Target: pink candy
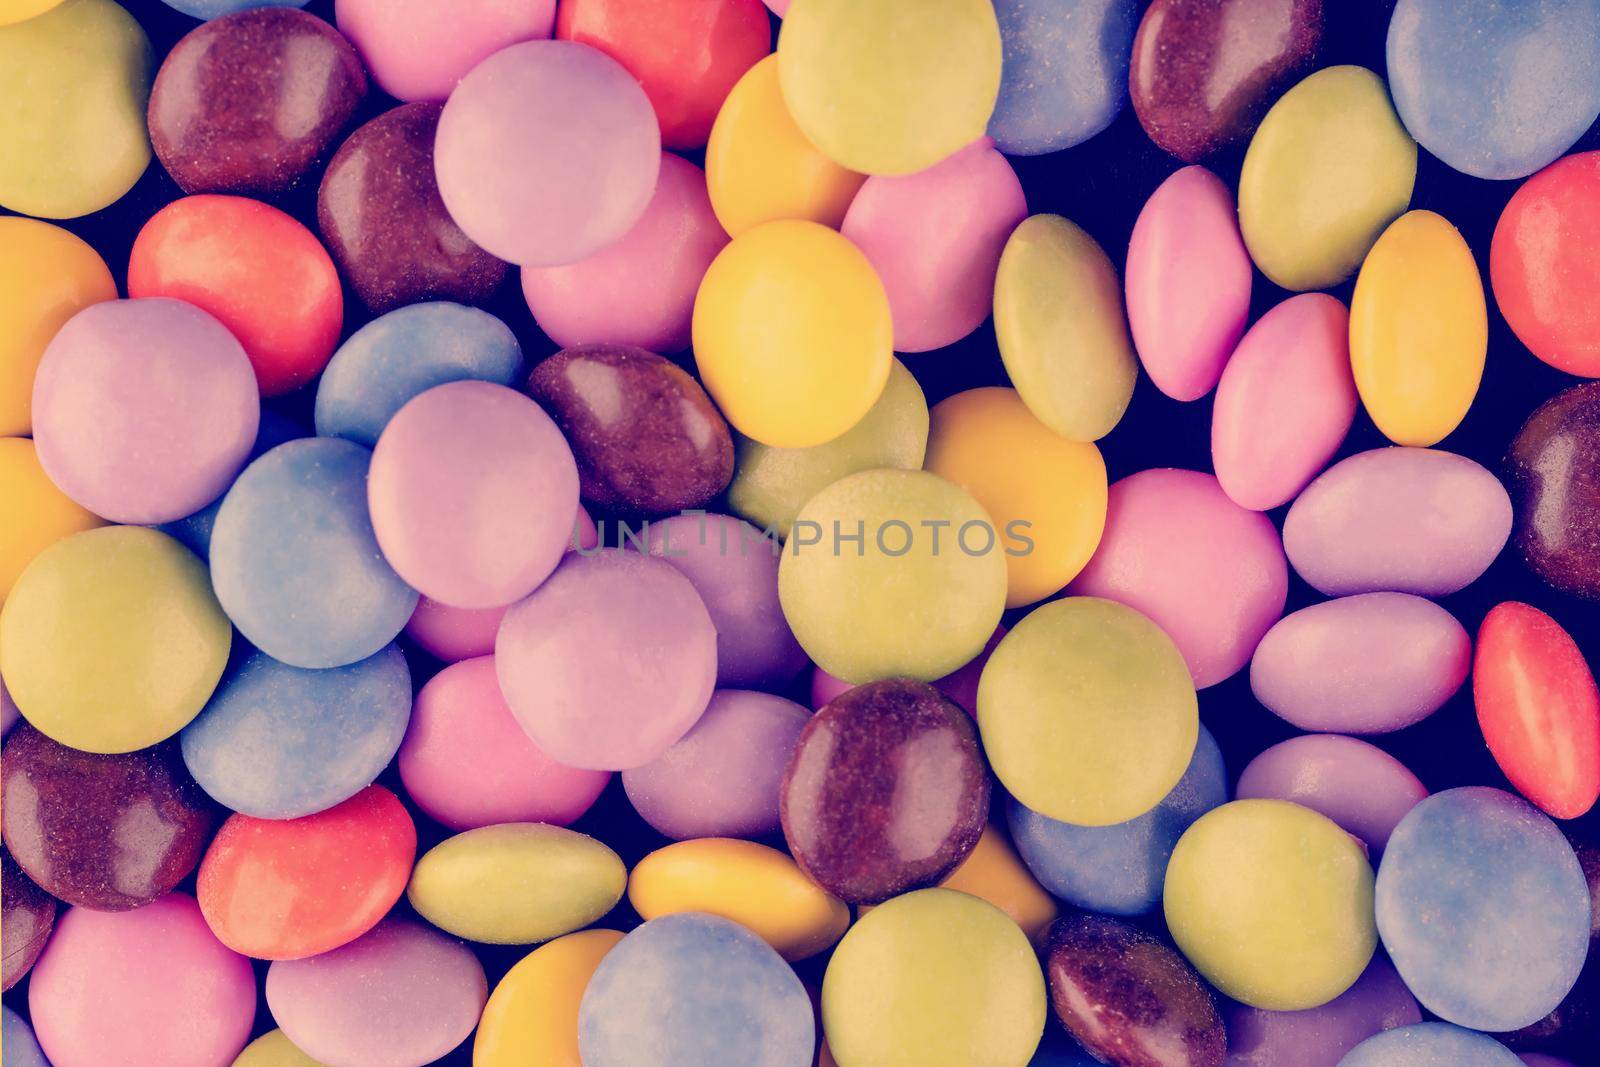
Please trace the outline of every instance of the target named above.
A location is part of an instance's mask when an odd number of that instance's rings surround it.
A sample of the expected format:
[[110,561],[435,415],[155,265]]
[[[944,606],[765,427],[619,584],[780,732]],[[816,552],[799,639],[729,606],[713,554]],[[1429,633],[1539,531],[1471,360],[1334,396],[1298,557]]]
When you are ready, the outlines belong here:
[[403,101],[444,100],[461,78],[486,57],[518,41],[551,37],[557,0],[455,0],[449,4],[433,0],[335,0],[337,28],[355,45],[373,79],[389,94]]

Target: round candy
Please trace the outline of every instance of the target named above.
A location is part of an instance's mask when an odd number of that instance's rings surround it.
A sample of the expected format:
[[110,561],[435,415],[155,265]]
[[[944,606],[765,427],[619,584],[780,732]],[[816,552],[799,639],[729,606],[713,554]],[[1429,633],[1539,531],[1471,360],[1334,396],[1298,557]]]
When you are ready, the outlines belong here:
[[260,409],[256,382],[244,350],[224,326],[206,312],[176,299],[110,300],[82,310],[63,326],[44,353],[33,386],[33,430],[40,462],[53,483],[84,508],[113,522],[154,525],[186,517],[219,497],[242,468],[256,438]]
[[1590,905],[1587,881],[1570,845],[1551,821],[1520,798],[1488,787],[1466,787],[1443,791],[1419,803],[1396,828],[1385,851],[1377,882],[1376,916],[1383,943],[1400,974],[1425,1008],[1446,1021],[1481,1030],[1506,1031],[1529,1025],[1554,1009],[1574,986],[1589,947]]
[[[201,558],[209,558],[211,537],[223,497],[218,497],[205,507],[181,519],[160,525],[158,529],[174,537]],[[310,436],[312,432],[292,419],[280,414],[272,408],[262,406],[260,410],[258,429],[247,462],[252,462],[280,444]]]
[[812,0],[786,15],[778,49],[782,93],[798,127],[825,155],[850,169],[869,174],[900,175],[926,169],[983,135],[995,106],[1001,81],[1002,41],[994,9],[986,0]]
[[338,29],[355,44],[377,84],[390,95],[404,101],[443,101],[469,72],[494,53],[517,42],[551,37],[555,16],[556,0],[523,0],[512,5],[494,0],[467,0],[442,6],[433,0],[336,0],[334,7]]
[[450,607],[420,596],[417,606],[404,631],[424,652],[446,663],[455,663],[466,659],[488,655],[493,653],[496,635],[507,608],[463,609]]
[[199,19],[212,19],[250,8],[259,7],[304,7],[308,0],[163,0],[167,5],[183,13]]
[[186,301],[212,314],[236,336],[250,358],[263,396],[282,395],[308,382],[326,365],[337,343],[342,323],[343,301],[338,276],[331,259],[310,231],[290,216],[263,203],[233,196],[201,195],[174,200],[145,223],[134,244],[128,269],[128,293],[133,298],[163,296]]
[[57,6],[63,0],[5,0],[0,5],[0,26],[33,18]]
[[1452,1067],[1521,1067],[1523,1061],[1491,1037],[1446,1023],[1426,1022],[1392,1029],[1365,1040],[1340,1061],[1340,1067],[1435,1067],[1440,1064],[1448,1064]]
[[294,820],[266,820],[236,813],[224,823],[202,862],[196,892],[210,928],[231,948],[261,960],[299,959],[323,953],[355,940],[378,923],[404,892],[416,849],[416,831],[409,815],[394,794],[375,784],[329,810]]
[[1255,263],[1270,280],[1284,288],[1299,291],[1330,287],[1350,278],[1385,228],[1409,205],[1416,173],[1417,147],[1395,115],[1383,81],[1370,71],[1353,65],[1323,68],[1301,81],[1275,103],[1252,138],[1240,178],[1239,203],[1242,235]]
[[474,1067],[523,1067],[530,1062],[562,1067],[582,1067],[579,1051],[578,1018],[581,998],[599,962],[624,936],[614,930],[592,929],[555,939],[533,951],[510,969],[495,988],[483,1012],[473,1050]]
[[29,972],[45,947],[53,927],[56,911],[56,901],[24,874],[7,852],[0,850],[0,947],[0,987],[8,991]]
[[0,438],[0,497],[9,503],[7,522],[0,530],[0,606],[29,563],[43,551],[66,536],[103,525],[99,518],[71,500],[52,482],[39,462],[34,442],[27,438]]
[[331,808],[371,784],[394,756],[406,732],[411,706],[411,680],[404,654],[392,644],[370,658],[337,669],[309,670],[281,663],[256,651],[231,671],[198,718],[182,734],[183,759],[196,781],[211,797],[233,811],[268,819],[292,819]]
[[1236,1004],[1224,1011],[1231,1067],[1277,1067],[1288,1062],[1301,1067],[1338,1067],[1345,1053],[1370,1036],[1386,1030],[1419,1022],[1421,1015],[1416,1002],[1389,962],[1376,955],[1359,980],[1346,991],[1319,1008],[1292,1012],[1267,1011]]
[[268,971],[265,992],[272,1015],[295,1046],[318,1060],[339,1064],[360,1063],[383,1067],[433,1063],[469,1037],[487,1000],[488,989],[483,967],[467,947],[426,926],[403,919],[388,920],[352,943],[313,958],[275,962]]
[[1045,984],[1032,946],[1019,927],[997,908],[963,892],[930,888],[898,897],[862,917],[843,939],[830,960],[822,988],[822,1018],[827,1036],[841,1063],[894,1067],[955,1067],[979,1063],[1002,1067],[1026,1067],[1038,1043],[1047,1015]]
[[1255,799],[1230,802],[1200,817],[1179,840],[1166,871],[1163,904],[1168,928],[1184,955],[1222,994],[1249,1006],[1277,1011],[1296,1011],[1319,1007],[1350,988],[1368,965],[1378,940],[1373,918],[1373,874],[1362,845],[1327,817],[1288,801]]
[[1404,765],[1377,747],[1354,738],[1331,734],[1319,734],[1292,738],[1268,748],[1251,761],[1240,775],[1236,793],[1238,799],[1273,798],[1291,801],[1324,814],[1364,842],[1373,856],[1380,855],[1396,825],[1414,806],[1429,795],[1427,789]]
[[6,1057],[14,1067],[50,1067],[31,1027],[22,1017],[8,1007],[0,1008],[0,1044],[7,1050]]
[[233,632],[210,588],[205,565],[179,543],[162,533],[138,527],[110,527],[73,534],[42,552],[15,583],[0,615],[0,669],[12,698],[28,721],[51,739],[87,752],[132,752],[170,737],[197,715],[217,685],[227,661]]
[[941,887],[957,890],[982,899],[1003,911],[1033,940],[1055,918],[1060,910],[1055,900],[1042,887],[1007,840],[1004,832],[992,823],[986,826],[977,844],[965,860],[940,883]]
[[[472,304],[490,299],[509,270],[508,266],[473,243],[447,213],[435,178],[434,141],[443,105],[425,102],[401,106],[376,117],[353,132],[327,165],[317,196],[317,225],[330,253],[367,309],[379,314],[419,300],[457,300]],[[460,4],[450,10],[459,20]]]
[[987,131],[999,150],[1009,155],[1040,155],[1075,146],[1107,128],[1120,111],[1126,98],[1129,58],[1139,9],[1134,0],[1004,0],[995,6],[1003,44],[1002,75],[998,98]]
[[64,914],[29,983],[29,1009],[36,1035],[54,1067],[102,1067],[109,1064],[160,1064],[164,1067],[212,1067],[230,1061],[248,1041],[256,1006],[256,986],[249,961],[222,945],[207,927],[194,898],[176,891],[133,911],[114,913],[72,908]]
[[753,228],[728,245],[711,264],[696,297],[693,320],[695,362],[707,389],[736,429],[762,443],[781,448],[802,448],[830,442],[858,423],[882,393],[892,359],[893,329],[888,296],[869,259],[848,240],[818,223],[782,219]]
[[1511,443],[1507,463],[1509,485],[1515,499],[1515,540],[1525,563],[1536,576],[1557,589],[1591,599],[1600,599],[1600,384],[1588,383],[1559,392],[1530,415]]
[[592,555],[569,555],[545,583],[507,613],[496,641],[496,670],[508,704],[529,736],[554,760],[578,768],[617,770],[640,766],[658,757],[687,732],[704,711],[712,693],[716,674],[716,631],[703,601],[687,578],[664,561],[621,549],[602,549]]
[[282,444],[248,466],[224,499],[211,538],[211,578],[221,603],[245,637],[265,653],[294,667],[319,668],[342,666],[374,655],[398,635],[417,604],[417,593],[404,584],[383,558],[368,514],[367,477],[371,453],[352,442],[317,437]]
[[456,831],[516,821],[569,825],[591,807],[610,779],[610,772],[573,769],[555,762],[528,737],[512,714],[498,685],[493,656],[482,655],[447,666],[418,691],[399,754],[398,771],[411,799],[430,817]]
[[452,218],[473,241],[500,258],[522,266],[552,266],[580,261],[622,237],[642,216],[655,188],[660,162],[660,138],[653,111],[639,83],[618,63],[597,50],[569,41],[530,41],[501,50],[472,69],[451,94],[439,122],[434,164],[440,192]]
[[0,206],[15,212],[51,218],[74,218],[106,208],[127,193],[145,170],[151,155],[144,119],[153,65],[151,45],[139,23],[113,0],[71,0],[35,18],[0,26],[0,98],[13,102],[0,117],[0,143],[8,147],[0,157]]
[[230,1067],[324,1067],[293,1044],[281,1029],[275,1029],[258,1038],[245,1048]]
[[785,616],[808,655],[826,671],[852,684],[895,676],[927,680],[942,677],[975,658],[993,631],[1004,608],[1007,582],[1004,531],[996,530],[984,509],[965,491],[932,473],[875,469],[841,479],[812,497],[795,520],[779,571],[779,592]]
[[926,169],[904,177],[870,177],[854,197],[840,231],[865,254],[885,286],[892,314],[894,348],[901,352],[923,352],[952,344],[976,330],[992,311],[995,276],[1002,251],[1012,231],[1028,216],[1022,185],[1007,160],[985,138]]

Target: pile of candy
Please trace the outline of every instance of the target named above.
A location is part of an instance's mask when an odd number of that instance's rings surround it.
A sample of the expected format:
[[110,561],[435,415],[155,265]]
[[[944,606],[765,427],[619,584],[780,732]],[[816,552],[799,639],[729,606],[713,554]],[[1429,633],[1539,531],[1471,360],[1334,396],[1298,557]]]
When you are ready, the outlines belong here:
[[812,1067],[1551,1067],[1600,1063],[1599,694],[1582,646],[1600,637],[1600,382],[1600,329],[1600,151],[1575,151],[1600,112],[1600,0],[316,0],[0,0],[0,685],[5,1067]]

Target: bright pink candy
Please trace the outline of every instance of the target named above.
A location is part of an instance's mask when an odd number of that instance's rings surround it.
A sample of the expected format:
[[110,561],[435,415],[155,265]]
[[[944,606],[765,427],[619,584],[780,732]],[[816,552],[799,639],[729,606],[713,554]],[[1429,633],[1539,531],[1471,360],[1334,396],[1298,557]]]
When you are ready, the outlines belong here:
[[463,76],[484,59],[508,45],[527,40],[551,37],[557,0],[454,0],[450,4],[432,0],[335,0],[335,16],[338,28],[355,45],[372,77],[384,91],[402,101],[444,100]]
[[1288,800],[1320,812],[1363,841],[1375,855],[1383,849],[1397,823],[1429,792],[1411,771],[1388,753],[1360,739],[1334,734],[1315,734],[1293,738],[1265,750],[1247,765],[1238,782],[1235,799],[1264,798]]
[[767,7],[781,18],[785,16],[791,0],[765,0]]
[[225,947],[210,931],[193,896],[175,891],[139,909],[114,913],[70,908],[57,920],[54,933],[30,976],[29,1005],[36,1035],[54,1067],[213,1067],[231,1062],[249,1038],[256,1009],[256,988],[249,960]]
[[856,194],[840,230],[866,254],[886,288],[892,314],[895,350],[903,352],[922,352],[952,344],[975,330],[992,311],[994,282],[1001,253],[1013,229],[1027,217],[1024,191],[1009,162],[984,138],[930,168],[904,177],[870,177]]
[[[1008,630],[999,625],[978,656],[967,664],[932,684],[964,710],[975,717],[978,684],[985,664]],[[819,710],[836,697],[856,687],[829,674],[820,667],[814,667],[810,693],[813,710]]]
[[1215,386],[1247,323],[1252,285],[1252,264],[1240,233],[1232,193],[1220,179],[1201,166],[1188,166],[1174,173],[1160,185],[1143,207],[1132,232],[1126,264],[1126,300],[1130,329],[1142,364],[1160,391],[1180,401],[1198,400]]

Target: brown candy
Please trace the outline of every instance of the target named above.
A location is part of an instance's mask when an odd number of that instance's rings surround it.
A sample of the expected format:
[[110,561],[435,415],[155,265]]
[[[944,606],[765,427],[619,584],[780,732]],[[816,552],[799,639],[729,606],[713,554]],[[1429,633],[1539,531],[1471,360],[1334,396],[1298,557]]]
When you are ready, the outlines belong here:
[[0,851],[0,989],[9,990],[28,973],[42,952],[54,924],[56,902],[24,874],[7,852]]
[[1508,480],[1515,507],[1514,538],[1529,569],[1558,590],[1600,600],[1600,382],[1590,382],[1562,391],[1535,410],[1512,441],[1508,462]]

